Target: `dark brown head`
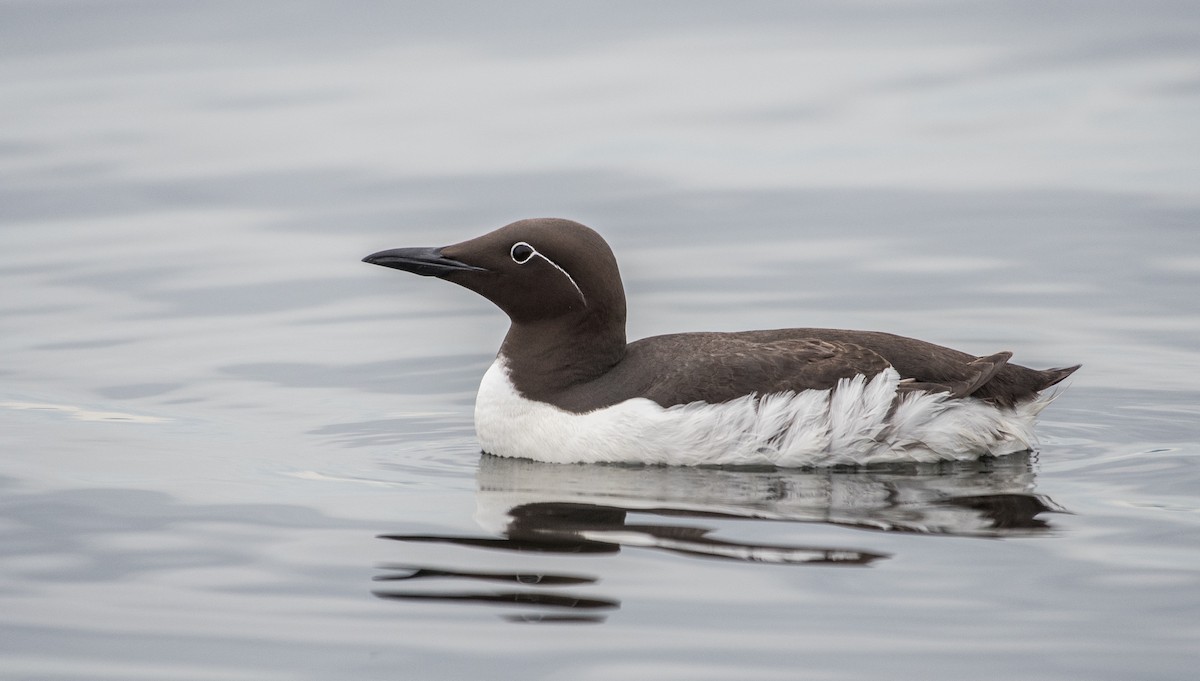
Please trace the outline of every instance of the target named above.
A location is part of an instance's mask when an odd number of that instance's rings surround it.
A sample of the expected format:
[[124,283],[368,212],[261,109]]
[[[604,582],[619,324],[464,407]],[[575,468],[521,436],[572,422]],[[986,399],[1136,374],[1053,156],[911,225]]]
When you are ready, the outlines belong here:
[[447,280],[483,295],[506,313],[512,323],[501,349],[517,387],[532,395],[552,392],[598,376],[624,357],[626,309],[623,287],[615,258],[603,238],[593,230],[570,220],[544,218],[518,221],[477,238],[441,248],[403,248],[379,252],[363,258],[366,262]]
[[615,258],[603,238],[591,229],[570,220],[544,218],[518,221],[477,238],[441,248],[402,248],[378,252],[364,258],[366,262],[447,280],[476,292],[500,307],[515,324],[536,324],[557,319],[601,316],[619,320],[623,328],[625,313],[624,292]]

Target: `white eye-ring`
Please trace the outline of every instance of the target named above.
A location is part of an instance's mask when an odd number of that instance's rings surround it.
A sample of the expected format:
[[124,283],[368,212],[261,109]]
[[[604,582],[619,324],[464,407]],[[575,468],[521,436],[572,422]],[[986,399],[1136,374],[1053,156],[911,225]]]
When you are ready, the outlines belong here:
[[514,262],[520,265],[524,265],[528,263],[536,256],[541,258],[552,266],[568,280],[579,296],[585,307],[587,307],[587,299],[582,290],[571,275],[564,269],[552,260],[543,254],[539,252],[528,243],[522,241],[514,243],[510,250],[510,256]]
[[510,256],[515,263],[524,265],[531,260],[533,256],[537,254],[536,250],[526,242],[517,242],[510,248]]

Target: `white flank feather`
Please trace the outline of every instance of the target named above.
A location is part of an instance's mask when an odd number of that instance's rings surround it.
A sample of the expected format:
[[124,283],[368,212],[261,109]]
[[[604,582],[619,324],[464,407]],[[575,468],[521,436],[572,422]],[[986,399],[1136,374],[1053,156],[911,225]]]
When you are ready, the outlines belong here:
[[792,467],[907,461],[961,460],[1028,450],[1035,446],[1034,419],[1051,398],[1042,396],[1009,409],[974,399],[951,399],[944,393],[910,392],[896,398],[900,376],[891,368],[868,380],[864,375],[841,380],[834,389],[747,396],[719,404],[695,403],[664,408],[646,398],[636,398],[580,415],[522,397],[512,385],[501,356],[489,369],[482,380],[475,409],[476,430],[484,451],[499,456],[533,459],[552,463],[615,462],[679,465],[770,465]]

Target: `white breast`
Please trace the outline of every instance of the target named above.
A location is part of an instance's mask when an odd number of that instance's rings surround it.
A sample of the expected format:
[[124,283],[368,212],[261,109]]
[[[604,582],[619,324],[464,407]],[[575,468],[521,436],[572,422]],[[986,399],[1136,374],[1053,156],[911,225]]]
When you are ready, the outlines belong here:
[[977,458],[984,454],[1000,455],[1034,448],[1033,423],[1050,398],[1044,397],[1009,408],[1000,408],[976,399],[949,399],[945,393],[908,393],[892,408],[900,376],[891,368],[869,380],[862,376],[842,380],[834,389],[747,396],[721,404],[696,403],[663,408],[649,399],[636,398],[580,415],[520,396],[509,378],[502,356],[497,359],[482,378],[475,409],[476,430],[484,451],[499,456],[533,459],[552,463],[615,462],[679,465],[774,465],[784,467],[819,466],[897,461],[929,461]]

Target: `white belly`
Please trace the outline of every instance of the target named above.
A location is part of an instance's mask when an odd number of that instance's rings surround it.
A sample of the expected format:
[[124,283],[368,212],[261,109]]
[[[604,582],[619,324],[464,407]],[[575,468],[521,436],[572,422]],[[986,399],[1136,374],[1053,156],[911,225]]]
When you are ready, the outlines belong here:
[[909,393],[892,409],[899,376],[892,368],[867,381],[863,376],[842,380],[835,389],[772,394],[761,398],[752,395],[721,404],[695,403],[664,408],[648,399],[636,398],[580,415],[522,397],[510,381],[501,356],[483,376],[475,408],[475,425],[483,450],[497,456],[525,458],[553,463],[614,462],[678,465],[773,465],[783,467],[821,466],[899,461],[929,461],[976,458],[1028,450],[1034,447],[1033,423],[1050,398],[1044,397],[1010,408],[999,408],[976,399],[949,399],[945,393]]

